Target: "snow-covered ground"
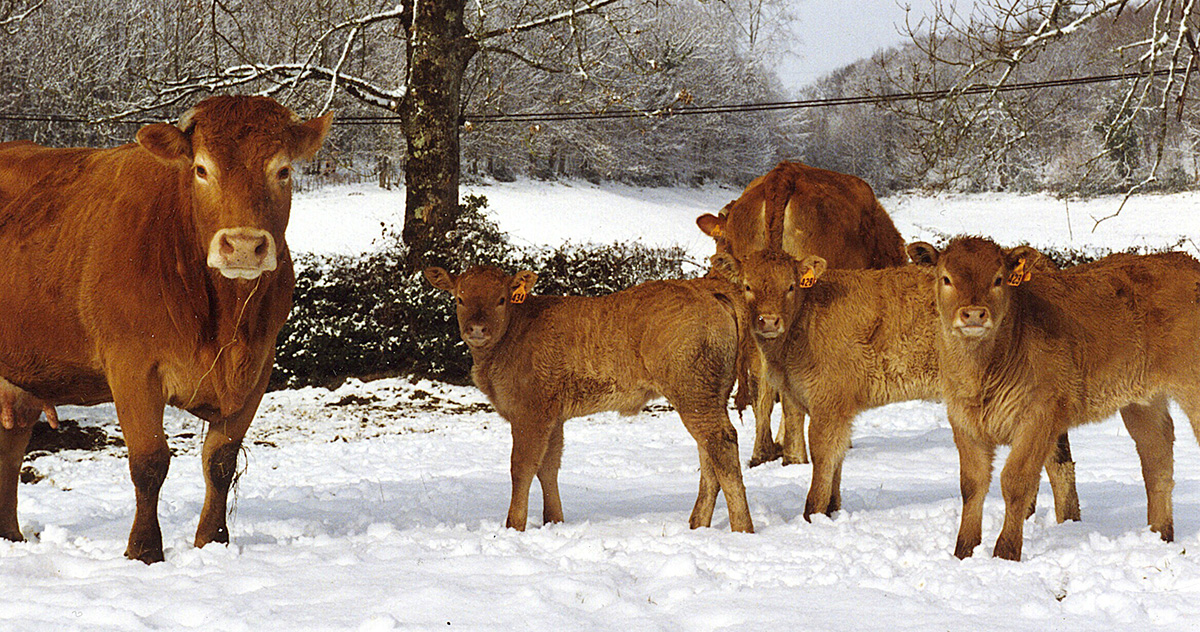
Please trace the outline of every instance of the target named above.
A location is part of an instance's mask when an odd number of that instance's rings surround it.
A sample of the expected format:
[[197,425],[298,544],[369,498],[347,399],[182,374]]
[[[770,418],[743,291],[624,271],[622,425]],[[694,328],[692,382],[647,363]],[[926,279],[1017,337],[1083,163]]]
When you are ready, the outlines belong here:
[[[858,419],[842,482],[844,512],[806,524],[801,516],[810,467],[771,464],[743,471],[757,534],[732,534],[721,501],[712,528],[690,531],[686,525],[699,479],[695,445],[674,414],[659,406],[632,418],[604,414],[568,422],[561,484],[567,522],[543,528],[535,484],[529,532],[517,533],[501,527],[509,496],[507,427],[474,388],[393,379],[268,394],[249,435],[230,523],[233,545],[194,549],[190,544],[204,493],[197,454],[203,425],[186,414],[169,410],[166,425],[177,453],[160,502],[167,561],[149,567],[122,558],[134,503],[122,449],[60,452],[31,461],[44,480],[20,486],[20,517],[29,543],[0,543],[0,630],[389,630],[398,629],[575,630],[1195,630],[1200,617],[1200,453],[1187,422],[1177,409],[1175,543],[1163,543],[1145,527],[1145,495],[1132,442],[1118,420],[1072,432],[1083,522],[1055,525],[1049,485],[1043,482],[1036,515],[1026,523],[1024,561],[1015,564],[989,557],[1004,511],[996,481],[985,506],[984,545],[966,562],[952,557],[960,507],[957,458],[943,410],[933,403],[905,403],[870,411]],[[1065,204],[1052,198],[987,195],[884,199],[906,240],[963,232],[987,234],[1006,242],[1115,248],[1170,245],[1200,232],[1195,195],[1139,198],[1092,234],[1090,216],[1111,214],[1119,198]],[[488,196],[498,222],[519,240],[534,244],[638,239],[655,244],[679,243],[700,259],[712,245],[693,225],[696,214],[715,211],[739,193],[728,189],[676,190],[521,182],[471,188]],[[365,250],[402,209],[403,192],[347,187],[304,194],[296,202],[288,241],[296,251],[353,252]],[[112,406],[61,409],[60,416],[117,432]],[[752,421],[749,415],[739,426],[743,459],[751,452]]]

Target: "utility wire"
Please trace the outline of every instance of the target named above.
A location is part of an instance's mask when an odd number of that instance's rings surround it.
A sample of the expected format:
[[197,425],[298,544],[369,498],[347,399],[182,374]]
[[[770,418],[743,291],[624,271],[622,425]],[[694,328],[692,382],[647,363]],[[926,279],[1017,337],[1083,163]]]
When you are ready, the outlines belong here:
[[[1145,73],[1119,73],[1060,79],[1012,83],[999,86],[980,84],[959,88],[876,95],[870,95],[774,102],[697,106],[682,104],[672,104],[654,109],[634,109],[598,112],[558,111],[488,114],[464,114],[461,122],[480,123],[507,122],[544,122],[606,120],[715,114],[795,110],[868,104],[873,105],[909,101],[935,101],[954,96],[1014,92],[1050,88],[1068,87],[1160,77],[1173,73],[1184,74],[1187,68],[1171,68]],[[0,114],[0,121],[63,123],[93,123],[91,119],[73,115],[18,115]],[[395,115],[349,116],[335,118],[338,125],[392,125],[402,123],[402,118]],[[141,125],[157,121],[121,119],[109,122],[122,124]]]

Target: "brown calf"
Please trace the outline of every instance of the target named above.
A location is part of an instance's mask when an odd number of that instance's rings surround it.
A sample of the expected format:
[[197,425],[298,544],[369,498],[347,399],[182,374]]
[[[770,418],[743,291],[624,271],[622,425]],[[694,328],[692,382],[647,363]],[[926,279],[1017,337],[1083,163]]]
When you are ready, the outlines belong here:
[[[932,267],[914,265],[878,270],[829,270],[823,258],[811,255],[800,262],[786,254],[767,250],[752,254],[739,269],[753,325],[754,339],[767,364],[769,378],[781,392],[804,404],[811,416],[810,433],[813,473],[804,513],[806,521],[814,513],[831,513],[839,509],[841,470],[854,418],[862,411],[894,402],[941,399],[932,289],[935,275]],[[1074,491],[1073,468],[1068,455],[1054,454],[1045,463],[1054,490],[1058,520],[1078,519],[1078,501]],[[733,265],[725,254],[713,257],[728,268]]]
[[472,379],[511,426],[513,441],[511,461],[512,493],[506,526],[523,531],[527,520],[529,489],[535,474],[542,486],[544,523],[563,521],[557,478],[563,447],[563,424],[567,419],[609,410],[635,415],[651,398],[661,395],[672,404],[699,447],[701,477],[698,497],[689,522],[692,528],[710,525],[718,491],[724,491],[732,531],[753,532],[738,456],[736,431],[728,417],[727,402],[734,383],[740,337],[747,333],[746,309],[735,289],[717,279],[649,282],[611,295],[596,298],[525,296],[538,277],[527,270],[511,276],[493,267],[476,266],[457,276],[437,267],[424,270],[429,283],[455,296],[460,333],[473,355]]
[[[743,261],[755,252],[770,248],[799,257],[811,254],[823,257],[831,268],[876,269],[906,264],[903,240],[867,183],[855,176],[815,168],[793,162],[782,162],[776,168],[751,182],[740,197],[721,210],[719,217],[708,214],[697,217],[697,225],[716,241],[717,252],[729,254],[738,261]],[[755,354],[750,357],[755,395],[756,436],[750,467],[782,457],[784,464],[809,462],[804,437],[804,408],[782,396],[783,418],[776,440],[771,437],[770,416],[777,394],[763,375],[761,359]]]
[[21,540],[16,513],[17,477],[36,413],[47,405],[114,402],[128,452],[137,505],[125,555],[150,563],[164,558],[156,503],[172,457],[162,426],[164,406],[173,404],[209,422],[202,455],[206,494],[195,537],[196,546],[229,540],[225,509],[241,443],[266,388],[273,364],[275,339],[290,309],[294,277],[285,235],[290,213],[293,162],[309,158],[318,150],[333,118],[327,116],[303,122],[281,105],[266,97],[218,96],[200,102],[175,125],[159,123],[140,128],[136,142],[111,149],[51,149],[27,143],[4,144],[0,154],[0,296],[0,375],[5,381],[0,398],[12,398],[14,425],[0,432],[0,537]]
[[1025,246],[1005,250],[987,239],[970,237],[954,239],[941,253],[926,243],[911,246],[936,263],[935,298],[943,391],[960,458],[963,512],[954,554],[969,557],[981,540],[982,505],[990,483],[995,445],[1012,445],[1000,478],[1006,508],[1005,521],[993,552],[995,556],[1019,561],[1023,544],[1022,519],[1036,492],[1037,467],[1053,449],[1055,438],[1072,426],[1101,420],[1119,410],[1137,447],[1146,486],[1150,527],[1169,542],[1173,537],[1171,492],[1173,487],[1173,423],[1167,411],[1168,396],[1177,399],[1200,438],[1200,263],[1182,252],[1140,256],[1121,254],[1063,271],[1028,270],[1040,254]]

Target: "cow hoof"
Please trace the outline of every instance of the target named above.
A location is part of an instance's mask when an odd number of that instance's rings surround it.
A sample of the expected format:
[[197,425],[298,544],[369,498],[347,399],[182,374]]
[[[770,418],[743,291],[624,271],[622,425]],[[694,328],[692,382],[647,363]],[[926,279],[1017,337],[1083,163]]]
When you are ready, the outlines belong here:
[[753,453],[748,466],[752,468],[763,464],[768,463],[781,458],[783,455],[782,449],[777,445],[773,445],[772,447],[761,450],[757,450]]
[[165,561],[164,553],[162,547],[135,547],[132,543],[126,550],[125,555],[128,559],[140,561],[148,565],[154,563]]
[[13,542],[24,542],[25,539],[22,533],[18,529],[13,531],[7,531],[0,533],[0,538]]

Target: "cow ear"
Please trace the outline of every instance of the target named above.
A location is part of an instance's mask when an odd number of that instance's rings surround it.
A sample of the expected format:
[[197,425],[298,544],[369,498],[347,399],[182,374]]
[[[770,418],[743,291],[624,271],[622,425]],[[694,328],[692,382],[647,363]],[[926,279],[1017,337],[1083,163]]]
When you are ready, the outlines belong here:
[[516,290],[523,285],[526,292],[531,291],[538,277],[534,272],[528,270],[524,270],[515,274],[512,280],[510,289]]
[[1009,249],[1005,251],[1006,268],[1010,272],[1014,271],[1024,260],[1024,272],[1034,268],[1047,269],[1057,269],[1057,267],[1036,249],[1026,245],[1022,245]]
[[809,255],[799,261],[798,268],[802,279],[807,278],[811,279],[809,285],[825,273],[828,267],[827,261],[822,257],[815,255]]
[[424,270],[424,275],[427,280],[433,287],[450,292],[454,291],[456,284],[457,278],[443,268],[439,267],[429,267]]
[[703,214],[696,219],[697,226],[707,235],[715,239],[723,238],[726,221],[725,218],[718,217],[711,214]]
[[144,126],[136,133],[136,142],[161,161],[172,164],[190,162],[192,158],[192,148],[190,138],[176,126],[166,123],[156,123]]
[[740,264],[733,256],[727,253],[717,253],[710,257],[710,269],[715,277],[728,281],[737,285],[740,281]]
[[331,127],[333,120],[333,113],[327,113],[326,115],[312,119],[302,124],[291,126],[288,131],[288,150],[293,160],[304,161],[311,159],[320,148]]
[[925,265],[932,266],[936,265],[940,254],[936,248],[927,242],[916,242],[908,245],[906,248],[907,253],[912,262],[919,265]]

